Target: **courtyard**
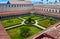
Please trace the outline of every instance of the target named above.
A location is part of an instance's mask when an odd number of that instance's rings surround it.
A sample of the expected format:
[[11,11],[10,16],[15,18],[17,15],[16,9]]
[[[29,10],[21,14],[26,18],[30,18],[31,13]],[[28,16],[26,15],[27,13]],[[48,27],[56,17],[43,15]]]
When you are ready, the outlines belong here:
[[[30,15],[25,15],[25,16],[22,15],[22,16],[18,16],[18,17],[11,17],[12,18],[2,19],[2,20],[0,20],[1,23],[2,23],[3,27],[4,27],[11,38],[11,39],[25,39],[33,35],[36,34],[42,31],[42,30],[44,30],[52,25],[53,25],[59,21],[53,18],[53,17],[45,17],[45,16],[36,15],[31,13]],[[22,33],[22,35],[21,35],[21,32],[24,32],[24,33]],[[22,31],[22,30],[24,30]],[[25,32],[27,32],[25,33]],[[27,33],[28,32],[28,33]]]

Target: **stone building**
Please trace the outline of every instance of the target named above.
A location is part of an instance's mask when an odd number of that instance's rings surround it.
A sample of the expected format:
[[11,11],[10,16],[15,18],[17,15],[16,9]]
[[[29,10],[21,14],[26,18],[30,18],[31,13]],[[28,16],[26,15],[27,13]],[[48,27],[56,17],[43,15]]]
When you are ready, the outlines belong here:
[[30,2],[22,1],[8,1],[5,3],[0,3],[0,12],[12,11],[23,10],[30,10],[34,8],[32,6],[34,5]]

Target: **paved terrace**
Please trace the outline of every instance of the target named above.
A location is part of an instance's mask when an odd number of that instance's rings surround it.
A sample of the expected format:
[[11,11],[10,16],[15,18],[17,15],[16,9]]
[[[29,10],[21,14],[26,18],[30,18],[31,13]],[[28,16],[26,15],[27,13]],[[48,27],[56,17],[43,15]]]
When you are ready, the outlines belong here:
[[6,32],[2,25],[0,23],[0,39],[10,39],[10,38]]

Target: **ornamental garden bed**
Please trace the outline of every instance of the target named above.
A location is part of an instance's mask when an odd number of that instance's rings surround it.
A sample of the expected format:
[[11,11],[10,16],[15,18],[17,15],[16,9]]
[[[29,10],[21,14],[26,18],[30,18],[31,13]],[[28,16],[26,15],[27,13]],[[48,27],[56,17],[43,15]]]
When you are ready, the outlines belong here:
[[8,18],[10,19],[0,20],[0,21],[4,27],[8,27],[13,26],[19,24],[21,24],[22,20],[17,18]]
[[27,19],[30,17],[34,20],[38,20],[44,18],[44,16],[22,16],[22,18]]
[[52,25],[58,22],[58,21],[52,18],[53,19],[48,18],[47,19],[41,20],[38,21],[38,24],[46,28],[47,28]]
[[[50,18],[42,16],[28,15],[30,16],[20,16],[22,19],[18,18],[20,17],[9,18],[4,20],[0,20],[0,21],[2,24],[4,28],[5,28],[11,27],[16,25],[20,26],[12,28],[8,30],[6,30],[9,35],[11,38],[12,39],[25,39],[35,34],[37,34],[37,33],[42,31],[42,29],[37,27],[38,26],[36,26],[32,24],[36,24],[35,20],[38,20],[37,23],[38,21],[37,25],[44,27],[42,28],[47,28],[52,25],[58,22],[56,19],[49,17]],[[26,24],[22,25],[19,25],[23,22],[23,18],[24,20],[25,18],[25,22],[24,23]]]
[[29,34],[30,34],[29,37],[43,30],[41,29],[40,29],[32,25],[28,26],[29,25],[22,25],[21,27],[15,28],[7,31],[8,34],[10,35],[11,39],[26,39],[28,37],[21,36],[20,32],[21,34],[21,28],[25,27],[25,29],[23,29],[23,32],[26,28],[27,27],[30,29]]

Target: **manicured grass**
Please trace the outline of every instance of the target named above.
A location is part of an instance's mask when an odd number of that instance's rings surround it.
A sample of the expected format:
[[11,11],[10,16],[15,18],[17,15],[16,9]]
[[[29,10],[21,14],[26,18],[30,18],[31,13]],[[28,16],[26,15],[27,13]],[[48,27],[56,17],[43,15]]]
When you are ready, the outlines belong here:
[[1,20],[2,25],[5,27],[13,26],[14,25],[19,24],[23,21],[17,18],[11,18],[9,19]]
[[[26,26],[31,29],[30,30],[29,33],[31,37],[32,35],[37,34],[37,33],[42,31],[42,29],[40,29],[33,25],[33,23],[31,24],[31,23],[28,23],[28,24],[22,25],[20,27],[17,27],[9,30],[7,30],[7,33],[9,34],[10,37],[11,37],[11,39],[26,39],[25,37],[21,36],[20,32],[21,33],[21,29],[22,27]],[[57,23],[57,20],[54,19],[52,20],[52,18],[48,18],[43,16],[32,16],[31,19],[35,21],[35,20],[40,20],[38,22],[39,25],[43,26],[43,27],[46,27],[46,28],[54,24]],[[4,27],[10,27],[10,26],[14,26],[15,25],[21,24],[22,20],[18,18],[9,18],[4,20],[0,20],[0,21]],[[30,16],[22,16],[21,18],[24,18],[26,21]],[[52,20],[52,21],[51,20]],[[26,29],[26,28],[25,29]]]
[[42,31],[42,30],[38,28],[33,26],[32,24],[32,26],[24,25],[21,27],[20,27],[13,29],[7,31],[8,34],[10,35],[11,39],[27,39],[23,37],[20,35],[21,30],[20,32],[20,28],[24,27],[25,26],[26,26],[30,28],[30,35],[31,33],[30,37],[31,36],[41,31]]
[[21,18],[27,19],[31,16],[23,16]]
[[[49,19],[46,19],[38,21],[39,23],[38,24],[42,26],[47,28],[48,27],[56,23],[57,23],[57,20],[50,21]],[[52,24],[51,23],[52,21]]]
[[39,16],[35,16],[31,18],[34,20],[42,19],[43,18]]
[[[36,20],[44,18],[43,16],[32,16],[31,18],[34,20]],[[22,18],[27,19],[31,16],[22,16]]]

